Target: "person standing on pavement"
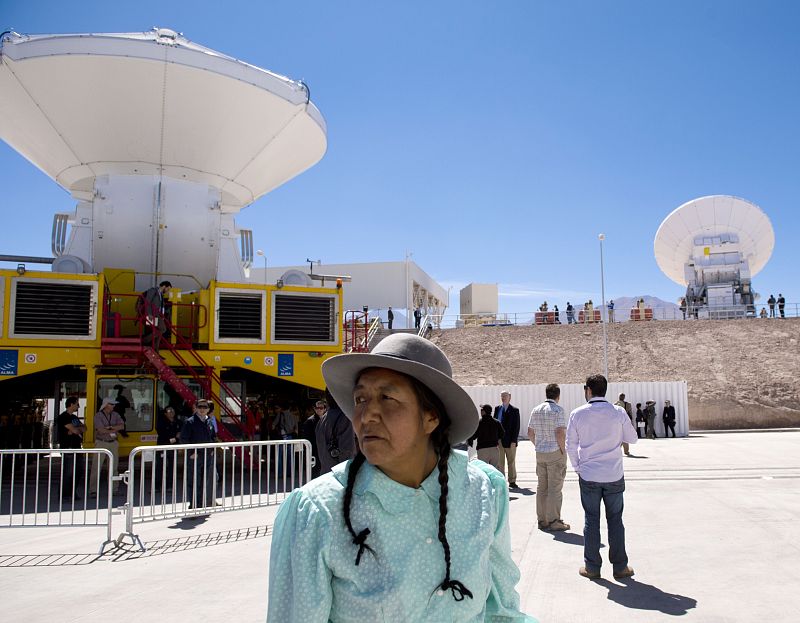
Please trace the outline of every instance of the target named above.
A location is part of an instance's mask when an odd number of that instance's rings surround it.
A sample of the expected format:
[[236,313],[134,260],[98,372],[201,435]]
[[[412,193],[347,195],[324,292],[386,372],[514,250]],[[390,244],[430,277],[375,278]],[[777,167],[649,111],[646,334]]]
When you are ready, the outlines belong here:
[[546,400],[532,410],[528,426],[528,437],[535,446],[537,482],[536,499],[538,528],[547,531],[567,531],[571,527],[564,522],[561,516],[563,482],[566,474],[566,455],[565,448],[567,420],[564,410],[558,404],[560,397],[560,387],[556,384],[548,384],[545,389]]
[[388,308],[387,316],[388,322],[388,330],[390,330],[391,331],[393,326],[394,314],[390,305]]
[[[619,393],[618,400],[615,405],[623,408],[631,420],[632,425],[635,427],[631,403],[625,401],[625,393]],[[625,456],[630,456],[629,448],[629,444],[627,442],[623,442],[622,445]]]
[[[112,476],[116,476],[119,459],[119,451],[118,434],[124,429],[125,425],[121,417],[114,409],[116,402],[113,398],[107,397],[102,400],[100,411],[94,417],[95,440],[95,447],[107,449],[112,453],[112,460],[109,469]],[[103,453],[93,455],[89,487],[90,495],[96,496],[98,489],[98,479],[106,457]],[[117,494],[119,490],[119,480],[114,480],[113,485],[113,493]]]
[[328,407],[327,411],[318,424],[316,429],[317,445],[320,461],[320,473],[324,474],[331,471],[335,465],[350,460],[356,455],[357,451],[355,440],[355,435],[351,422],[336,402],[327,388],[325,394]]
[[504,434],[504,430],[502,426],[492,415],[492,409],[491,405],[483,405],[481,408],[481,416],[478,427],[472,437],[466,440],[468,445],[472,445],[473,441],[477,441],[476,447],[477,453],[477,458],[498,469],[499,461],[499,444]]
[[[78,417],[79,401],[77,397],[71,396],[66,399],[65,410],[57,417],[58,440],[60,448],[73,450],[82,448],[83,436],[87,429]],[[83,480],[83,470],[80,462],[76,463],[76,454],[71,452],[62,454],[63,473],[62,478],[63,482],[62,495],[63,499],[72,499],[74,490],[74,483],[80,484]],[[75,499],[80,499],[81,495],[75,494]]]
[[[178,444],[180,440],[181,425],[177,422],[175,409],[168,405],[156,424],[157,438],[157,446],[168,446]],[[163,484],[165,490],[171,490],[173,486],[173,478],[175,451],[162,451],[156,450],[155,474],[156,488],[160,490]]]
[[[187,466],[188,472],[189,489],[187,493],[188,508],[196,508],[213,506],[215,502],[213,494],[213,483],[215,479],[215,448],[198,448],[193,450],[188,450],[189,462]],[[182,444],[209,444],[216,442],[216,437],[209,413],[210,409],[210,403],[202,398],[196,401],[193,415],[186,420],[180,432],[180,439]]]
[[320,460],[317,442],[316,430],[322,417],[327,413],[327,405],[324,400],[317,400],[314,405],[313,410],[313,415],[305,420],[302,425],[302,438],[310,442],[312,449],[312,455],[314,459],[314,464],[312,467],[312,478],[317,478],[320,474]]
[[585,514],[584,537],[584,566],[578,570],[581,576],[593,579],[599,578],[602,565],[600,554],[600,504],[604,505],[608,528],[609,560],[613,568],[613,576],[618,579],[633,576],[635,571],[629,566],[625,545],[625,530],[622,519],[624,503],[623,496],[625,488],[623,460],[618,450],[622,442],[636,443],[637,437],[626,411],[606,401],[607,379],[599,374],[588,377],[584,386],[586,404],[572,411],[567,427],[567,452],[574,470],[578,474],[581,502]]
[[504,432],[500,447],[499,471],[506,476],[505,464],[508,463],[507,475],[510,488],[517,488],[516,478],[517,474],[515,462],[520,426],[520,416],[519,409],[510,404],[511,393],[504,390],[501,394],[501,405],[495,407],[494,417],[503,426]]
[[381,621],[536,622],[521,612],[515,587],[521,575],[511,556],[508,516],[509,496],[504,477],[494,468],[480,461],[469,461],[466,453],[452,450],[452,444],[462,443],[474,433],[480,416],[472,398],[453,380],[451,364],[437,346],[416,335],[403,333],[386,337],[369,353],[343,354],[323,362],[322,377],[356,431],[360,450],[353,459],[292,492],[282,504],[274,521],[269,567],[268,623],[324,623],[330,621]]
[[654,439],[658,436],[656,436],[654,427],[656,414],[655,409],[655,401],[650,400],[646,402],[645,408],[646,424],[646,437],[649,439]]
[[637,401],[636,406],[636,435],[641,439],[644,434],[644,430],[647,425],[647,418],[642,410],[642,403]]
[[675,429],[676,415],[674,406],[672,406],[670,401],[666,400],[662,416],[662,420],[664,425],[665,437],[668,437],[670,430],[672,433],[672,437],[675,438]]

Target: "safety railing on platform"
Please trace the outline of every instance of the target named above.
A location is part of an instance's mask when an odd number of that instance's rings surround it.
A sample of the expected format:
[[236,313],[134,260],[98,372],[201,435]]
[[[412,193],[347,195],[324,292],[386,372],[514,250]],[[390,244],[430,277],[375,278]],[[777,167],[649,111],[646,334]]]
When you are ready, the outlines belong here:
[[[120,293],[106,292],[104,308],[102,335],[106,338],[118,338],[133,337],[138,338],[148,345],[153,346],[154,333],[148,325],[147,318],[154,315],[152,311],[147,312],[142,293]],[[170,325],[161,337],[162,340],[171,340],[173,332],[187,342],[197,342],[199,330],[205,327],[208,321],[208,311],[206,306],[194,302],[186,303],[165,301],[166,318],[170,320]]]
[[[219,404],[223,416],[229,418],[246,437],[253,437],[255,430],[255,418],[241,399],[231,391],[215,371],[194,348],[193,344],[197,339],[198,331],[206,325],[208,316],[206,306],[193,303],[165,303],[168,308],[163,315],[160,310],[148,309],[142,294],[132,293],[107,293],[103,317],[104,351],[125,352],[129,358],[108,359],[111,363],[120,362],[133,363],[139,361],[130,358],[130,351],[141,345],[153,349],[149,356],[142,351],[141,360],[150,358],[155,366],[163,369],[163,365],[157,360],[159,347],[168,349],[175,357],[179,365],[203,387],[205,397],[212,399]],[[212,381],[225,393],[226,401],[213,391]],[[174,374],[166,378],[162,375],[162,379],[172,384],[181,383]],[[125,343],[128,337],[137,345],[133,347]],[[228,399],[238,409],[238,413],[228,405]],[[131,326],[139,333],[130,336]],[[196,371],[198,366],[203,372]]]
[[426,314],[421,320],[419,329],[416,334],[423,337],[428,337],[433,330],[434,322],[434,318],[431,314]]
[[368,312],[353,310],[347,310],[344,315],[344,348],[345,352],[368,352],[369,335]]
[[[677,320],[681,321],[733,319],[756,319],[769,318],[780,319],[800,317],[800,304],[786,304],[782,315],[777,305],[773,311],[764,305],[757,305],[755,314],[752,308],[748,311],[744,306],[708,306],[696,309],[690,308],[683,310],[678,307],[645,307],[643,312],[639,307],[617,307],[608,310],[607,322],[612,323]],[[436,328],[489,327],[539,325],[600,324],[605,313],[599,306],[595,306],[590,315],[581,307],[569,312],[564,309],[532,312],[516,312],[489,314],[458,314],[430,315],[430,322]]]
[[372,342],[374,338],[378,331],[382,328],[383,324],[381,319],[379,316],[375,316],[370,322],[367,334],[367,350],[371,349]]
[[130,453],[128,468],[124,475],[128,485],[128,497],[125,507],[126,527],[116,540],[117,545],[129,542],[144,551],[144,544],[134,529],[136,524],[164,519],[188,517],[228,511],[279,505],[292,490],[311,480],[312,461],[311,444],[306,440],[263,441],[204,444],[185,444],[170,446],[142,446],[134,448]]
[[[0,450],[0,528],[46,527],[50,526],[69,527],[106,526],[106,539],[101,545],[99,553],[103,553],[106,547],[114,542],[111,537],[112,523],[113,483],[122,479],[112,473],[113,460],[112,453],[106,449],[63,449],[57,450],[41,449],[37,450]],[[102,462],[109,467],[108,473],[101,477]]]

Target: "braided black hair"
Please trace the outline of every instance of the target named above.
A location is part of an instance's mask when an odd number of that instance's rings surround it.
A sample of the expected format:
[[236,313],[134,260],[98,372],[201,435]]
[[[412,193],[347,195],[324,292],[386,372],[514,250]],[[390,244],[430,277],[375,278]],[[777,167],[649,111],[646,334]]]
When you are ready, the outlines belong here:
[[[443,547],[446,569],[445,578],[439,586],[440,590],[451,590],[455,601],[461,601],[466,597],[473,598],[473,594],[460,581],[451,579],[451,550],[446,534],[448,482],[448,464],[451,448],[448,435],[450,426],[450,420],[442,403],[437,396],[424,385],[412,377],[407,377],[411,383],[422,410],[435,413],[440,421],[430,437],[437,455],[438,481],[440,486],[438,538]],[[359,451],[349,466],[345,491],[343,512],[346,526],[353,538],[353,543],[359,547],[355,562],[358,567],[365,548],[375,555],[374,551],[365,541],[370,532],[369,528],[365,528],[357,534],[352,526],[350,515],[353,490],[358,471],[367,458]]]
[[347,484],[345,489],[344,502],[344,517],[346,526],[353,538],[353,543],[359,547],[354,565],[358,566],[365,549],[374,555],[374,551],[370,546],[365,543],[367,537],[370,533],[369,528],[365,528],[357,534],[352,526],[350,515],[350,511],[353,489],[357,474],[366,459],[365,455],[359,451],[352,461],[348,469]]

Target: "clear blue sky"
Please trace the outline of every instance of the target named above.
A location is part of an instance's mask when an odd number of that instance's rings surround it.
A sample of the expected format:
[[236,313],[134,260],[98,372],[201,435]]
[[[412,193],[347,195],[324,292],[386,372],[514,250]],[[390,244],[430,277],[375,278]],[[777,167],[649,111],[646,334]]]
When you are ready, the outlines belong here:
[[[312,256],[326,263],[402,260],[409,249],[415,261],[442,284],[454,286],[451,311],[458,310],[457,290],[470,281],[499,283],[502,311],[530,311],[545,298],[552,304],[600,299],[598,233],[605,232],[606,288],[608,298],[649,294],[674,302],[683,291],[660,272],[653,256],[653,236],[664,217],[683,202],[708,194],[736,194],[761,206],[771,219],[777,236],[773,258],[753,282],[763,301],[780,290],[790,302],[800,301],[797,273],[800,220],[796,207],[800,192],[800,35],[800,3],[713,0],[544,2],[408,1],[198,2],[60,2],[0,0],[0,30],[34,33],[147,31],[154,26],[171,27],[198,43],[293,78],[305,80],[328,125],[328,153],[318,165],[244,210],[236,222],[254,230],[255,247],[266,249],[270,265],[297,264]],[[6,145],[0,143],[0,179],[5,223],[0,232],[0,253],[49,255],[52,213],[74,208],[70,196]]]

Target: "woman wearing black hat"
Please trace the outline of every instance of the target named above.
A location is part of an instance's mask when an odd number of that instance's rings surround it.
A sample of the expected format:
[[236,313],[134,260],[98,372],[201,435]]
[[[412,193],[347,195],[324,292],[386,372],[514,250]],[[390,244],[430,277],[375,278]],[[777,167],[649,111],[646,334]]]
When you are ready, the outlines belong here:
[[356,457],[292,493],[282,505],[275,522],[271,549],[268,622],[363,621],[481,621],[499,618],[510,621],[534,621],[519,611],[519,597],[515,589],[520,572],[511,558],[508,519],[508,489],[500,472],[479,461],[470,464],[465,453],[450,450],[451,444],[462,442],[476,430],[479,418],[473,400],[453,381],[449,361],[433,343],[412,334],[394,334],[381,341],[373,353],[336,356],[323,364],[322,372],[330,391],[352,423],[361,449]]

